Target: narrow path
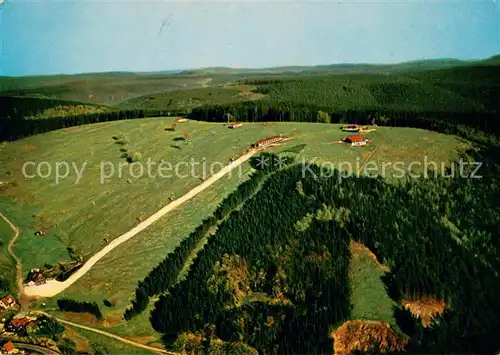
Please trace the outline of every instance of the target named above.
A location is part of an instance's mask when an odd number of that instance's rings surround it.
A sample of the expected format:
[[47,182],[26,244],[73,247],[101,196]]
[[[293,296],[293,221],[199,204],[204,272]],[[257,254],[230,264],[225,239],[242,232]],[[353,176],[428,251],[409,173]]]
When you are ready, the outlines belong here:
[[168,213],[184,203],[209,187],[237,167],[249,159],[259,151],[259,149],[251,149],[233,162],[225,166],[218,172],[213,175],[181,197],[173,201],[127,232],[116,238],[94,255],[79,269],[66,280],[62,282],[54,280],[49,280],[44,284],[24,287],[24,292],[27,296],[34,297],[52,297],[63,291],[70,286],[89,271],[97,262],[118,246],[132,238],[145,229],[160,219]]
[[359,169],[358,172],[358,174],[361,173],[361,172],[363,168],[368,162],[376,151],[377,151],[378,147],[377,147],[372,151],[370,152],[367,158],[363,163]]
[[8,252],[15,261],[16,263],[16,284],[18,291],[20,300],[23,293],[23,288],[22,265],[21,261],[14,252],[13,249],[14,245],[18,238],[20,233],[18,228],[0,211],[0,216],[10,227],[14,231],[14,235],[8,245]]
[[32,344],[21,343],[17,342],[13,342],[13,345],[18,349],[25,349],[33,351],[33,353],[29,351],[29,354],[36,354],[55,355],[59,355],[60,353],[45,347],[40,346]]
[[49,317],[54,318],[59,322],[68,325],[85,330],[103,335],[107,337],[112,338],[121,342],[126,343],[135,347],[141,348],[147,350],[151,352],[166,354],[173,355],[180,355],[174,352],[170,352],[166,350],[157,348],[139,343],[105,331],[87,326],[76,323],[63,319],[54,317],[46,312],[40,311],[34,311],[31,313],[41,314]]
[[78,328],[97,333],[102,335],[130,345],[139,348],[147,350],[151,352],[164,354],[179,355],[176,353],[170,352],[166,350],[153,347],[139,343],[133,341],[119,336],[99,329],[93,328],[83,325],[69,321],[58,318],[56,318],[58,322]]

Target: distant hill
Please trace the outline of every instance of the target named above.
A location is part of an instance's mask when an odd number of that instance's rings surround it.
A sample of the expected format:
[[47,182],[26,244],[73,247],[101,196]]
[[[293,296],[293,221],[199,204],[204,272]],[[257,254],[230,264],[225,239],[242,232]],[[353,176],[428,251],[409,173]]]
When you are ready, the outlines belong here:
[[200,78],[162,73],[105,73],[69,75],[22,77],[0,77],[0,96],[18,96],[79,101],[104,105],[114,105],[120,102],[151,93],[156,93],[181,89],[201,87]]
[[483,60],[465,61],[450,58],[440,59],[421,60],[392,64],[347,63],[311,66],[289,66],[266,68],[241,68],[213,67],[189,70],[171,70],[156,72],[123,72],[85,73],[73,75],[61,75],[18,77],[0,77],[0,96],[7,96],[28,97],[76,101],[104,105],[116,105],[126,101],[146,95],[234,83],[242,80],[260,77],[298,77],[334,75],[379,74],[387,75],[396,73],[400,74],[424,72],[428,71],[486,65],[490,67],[500,64],[500,55]]
[[182,75],[232,75],[255,74],[268,74],[272,75],[283,74],[335,74],[339,75],[344,74],[369,73],[373,74],[382,73],[389,73],[409,71],[422,70],[438,69],[470,65],[479,61],[464,61],[451,58],[445,59],[437,59],[421,60],[392,64],[347,63],[310,66],[291,66],[260,68],[241,68],[219,67],[212,67],[186,71],[181,72]]

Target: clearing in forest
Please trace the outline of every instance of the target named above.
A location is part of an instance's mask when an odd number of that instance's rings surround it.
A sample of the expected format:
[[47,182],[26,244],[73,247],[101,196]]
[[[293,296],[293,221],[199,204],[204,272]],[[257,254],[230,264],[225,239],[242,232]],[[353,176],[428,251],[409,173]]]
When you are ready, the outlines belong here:
[[352,292],[351,296],[351,300],[353,307],[351,315],[351,319],[380,321],[395,324],[392,307],[395,303],[388,296],[381,278],[384,273],[389,270],[385,265],[380,264],[375,255],[364,245],[354,241],[350,241],[351,259],[350,270],[351,288]]
[[405,336],[398,333],[392,328],[390,324],[383,322],[353,320],[346,322],[342,325],[333,333],[334,345],[334,355],[344,355],[351,354],[356,351],[359,352],[381,353],[403,351],[408,340]]

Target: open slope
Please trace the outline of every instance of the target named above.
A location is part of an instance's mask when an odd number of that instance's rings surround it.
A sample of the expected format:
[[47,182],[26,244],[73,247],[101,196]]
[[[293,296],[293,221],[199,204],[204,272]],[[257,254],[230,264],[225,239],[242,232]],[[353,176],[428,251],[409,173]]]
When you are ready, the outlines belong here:
[[[208,170],[212,163],[215,172],[230,159],[239,156],[254,142],[261,138],[279,134],[290,135],[295,139],[287,143],[288,147],[304,145],[303,156],[336,162],[348,161],[354,166],[368,152],[380,145],[380,149],[371,159],[388,159],[396,155],[408,161],[426,155],[438,161],[448,161],[461,146],[459,141],[452,137],[417,130],[380,127],[373,134],[373,145],[359,150],[331,143],[345,136],[337,125],[277,124],[247,124],[233,131],[222,125],[188,121],[178,125],[175,132],[168,131],[173,119],[147,119],[140,121],[123,121],[85,126],[58,131],[4,144],[1,155],[2,209],[9,214],[17,225],[28,227],[29,232],[22,234],[16,250],[26,266],[26,270],[46,264],[53,265],[62,259],[71,257],[66,248],[71,247],[77,254],[87,258],[117,236],[125,232],[167,203],[169,198],[182,195],[200,183],[201,165],[205,158]],[[162,159],[176,167],[176,163],[194,161],[199,163],[194,175],[183,178],[161,178],[154,169],[151,177],[147,176],[147,162],[149,158],[158,165]],[[36,177],[29,179],[23,177],[22,171],[23,163],[47,161],[53,174],[46,178]],[[145,171],[143,178],[134,179],[138,171],[131,170],[124,156],[133,156],[141,153]],[[68,176],[57,183],[54,176],[55,163],[63,161],[71,165]],[[34,237],[34,231],[45,228],[50,231],[45,237]],[[101,167],[104,174],[111,174],[111,165],[116,173],[101,183]],[[178,165],[182,176],[191,170],[185,165]],[[79,170],[85,169],[80,179],[71,164]],[[27,174],[37,174],[31,164],[27,169]],[[127,143],[112,138],[121,135]],[[46,174],[48,166],[42,166],[41,173]],[[122,163],[122,177],[117,173]],[[186,141],[183,132],[189,132]],[[101,166],[102,161],[109,162]]]
[[60,293],[69,287],[85,274],[101,259],[121,244],[125,243],[132,238],[162,218],[168,213],[181,206],[206,189],[237,167],[242,164],[256,153],[257,149],[252,149],[205,180],[199,185],[177,199],[171,202],[140,223],[129,231],[116,238],[88,260],[85,264],[74,273],[66,280],[62,281],[50,280],[45,284],[37,286],[28,286],[24,288],[24,292],[27,296],[40,297],[52,297]]

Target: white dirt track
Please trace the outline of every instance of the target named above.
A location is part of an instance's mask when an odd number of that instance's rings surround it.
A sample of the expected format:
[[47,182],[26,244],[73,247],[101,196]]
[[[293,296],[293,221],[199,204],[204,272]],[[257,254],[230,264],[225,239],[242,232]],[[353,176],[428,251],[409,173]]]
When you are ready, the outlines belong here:
[[94,255],[79,269],[74,273],[65,281],[49,280],[44,284],[24,287],[24,294],[31,297],[53,297],[66,289],[83,276],[101,259],[118,246],[132,238],[145,229],[163,217],[168,213],[178,207],[204,190],[209,187],[225,175],[246,161],[258,152],[260,149],[251,149],[233,162],[229,164],[181,197],[173,201],[127,232],[116,238]]

